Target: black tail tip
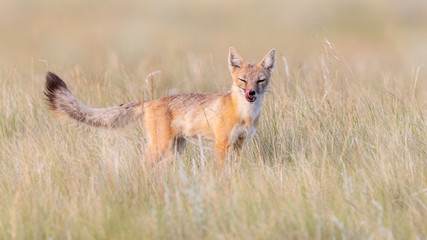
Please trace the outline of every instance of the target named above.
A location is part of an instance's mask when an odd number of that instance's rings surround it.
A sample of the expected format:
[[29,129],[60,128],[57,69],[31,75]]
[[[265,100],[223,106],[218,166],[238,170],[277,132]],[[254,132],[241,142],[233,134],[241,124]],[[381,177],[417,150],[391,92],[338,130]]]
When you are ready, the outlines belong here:
[[48,72],[46,75],[46,90],[49,92],[53,92],[58,89],[63,88],[67,89],[67,87],[64,81],[58,76],[54,73],[52,72]]
[[64,81],[54,73],[50,72],[49,71],[46,75],[46,80],[45,91],[44,93],[46,97],[46,100],[50,108],[53,110],[55,109],[54,101],[56,96],[56,92],[61,89],[67,89],[67,87]]

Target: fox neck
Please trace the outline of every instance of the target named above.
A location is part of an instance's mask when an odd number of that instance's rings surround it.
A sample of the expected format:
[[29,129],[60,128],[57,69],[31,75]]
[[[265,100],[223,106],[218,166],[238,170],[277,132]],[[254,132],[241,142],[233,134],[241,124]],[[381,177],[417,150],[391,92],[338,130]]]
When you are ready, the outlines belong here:
[[260,114],[264,95],[263,93],[257,95],[257,99],[253,102],[249,102],[246,100],[244,90],[240,89],[238,86],[234,85],[233,84],[231,96],[232,94],[232,98],[234,103],[235,101],[237,114],[241,121],[245,122],[247,124],[251,124],[254,120],[258,118]]

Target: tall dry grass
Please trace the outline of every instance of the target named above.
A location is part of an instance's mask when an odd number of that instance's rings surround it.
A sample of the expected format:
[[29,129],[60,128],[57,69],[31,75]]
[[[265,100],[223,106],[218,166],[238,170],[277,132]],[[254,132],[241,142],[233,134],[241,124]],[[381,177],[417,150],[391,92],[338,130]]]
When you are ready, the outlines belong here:
[[[72,2],[59,3],[46,0],[38,3],[3,2],[1,27],[3,35],[0,45],[3,53],[0,71],[0,239],[191,239],[367,239],[424,239],[427,235],[427,167],[426,84],[425,19],[426,3],[352,2],[304,2],[240,3],[216,2],[198,3],[191,1],[165,3],[147,2],[100,3]],[[278,50],[277,70],[263,108],[259,130],[240,158],[229,161],[224,171],[218,171],[213,163],[211,144],[194,139],[183,156],[175,156],[172,162],[142,172],[139,162],[145,143],[143,126],[138,125],[117,131],[94,129],[53,118],[43,100],[44,73],[50,69],[63,76],[72,92],[88,105],[95,107],[109,106],[144,97],[148,99],[178,92],[227,91],[231,81],[226,65],[227,49],[231,44],[250,60],[261,58],[272,46]],[[158,70],[162,72],[145,81],[148,74]]]

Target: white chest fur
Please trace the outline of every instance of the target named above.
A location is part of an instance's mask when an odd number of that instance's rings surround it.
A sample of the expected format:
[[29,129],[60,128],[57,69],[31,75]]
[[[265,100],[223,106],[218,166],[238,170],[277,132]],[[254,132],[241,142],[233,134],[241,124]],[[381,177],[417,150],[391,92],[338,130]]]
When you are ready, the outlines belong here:
[[238,114],[240,118],[241,123],[233,127],[230,136],[229,141],[229,145],[240,145],[244,146],[252,139],[256,132],[256,128],[254,124],[255,119],[259,117],[261,110],[263,99],[263,94],[257,96],[257,100],[252,103],[248,102],[245,97],[243,92],[240,92],[240,88],[235,90],[240,94],[237,94],[238,98]]

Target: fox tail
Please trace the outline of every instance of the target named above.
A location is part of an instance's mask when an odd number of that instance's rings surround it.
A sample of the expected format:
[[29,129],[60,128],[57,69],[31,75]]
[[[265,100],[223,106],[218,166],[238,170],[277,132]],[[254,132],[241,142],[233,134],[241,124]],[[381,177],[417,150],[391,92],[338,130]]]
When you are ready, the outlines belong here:
[[68,89],[64,81],[60,79],[57,75],[49,71],[46,76],[45,96],[50,110],[59,115],[68,117],[77,121],[85,123],[92,126],[110,128],[114,128],[123,127],[140,118],[143,114],[143,103],[136,101],[123,104],[118,106],[103,108],[90,108],[81,103]]

